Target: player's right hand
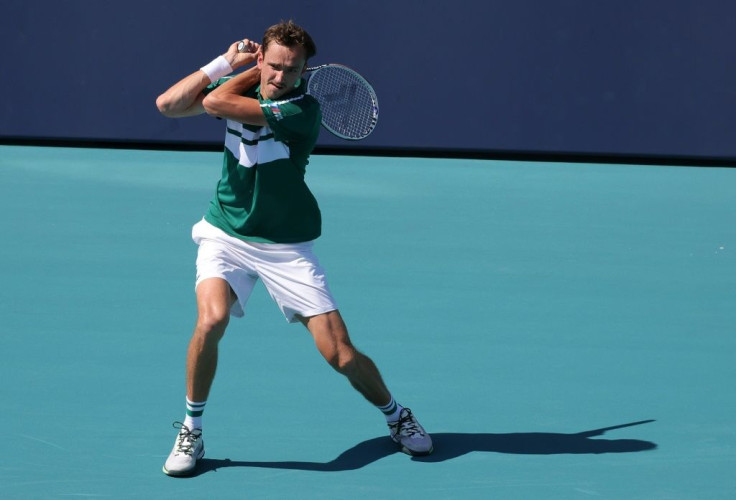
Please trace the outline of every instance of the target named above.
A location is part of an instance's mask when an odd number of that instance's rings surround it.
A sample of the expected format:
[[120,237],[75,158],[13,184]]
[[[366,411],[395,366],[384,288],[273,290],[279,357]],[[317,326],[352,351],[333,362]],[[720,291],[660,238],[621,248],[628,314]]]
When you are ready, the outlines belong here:
[[233,69],[241,67],[252,63],[256,61],[260,53],[261,48],[260,44],[249,39],[246,38],[232,43],[224,56],[228,61]]

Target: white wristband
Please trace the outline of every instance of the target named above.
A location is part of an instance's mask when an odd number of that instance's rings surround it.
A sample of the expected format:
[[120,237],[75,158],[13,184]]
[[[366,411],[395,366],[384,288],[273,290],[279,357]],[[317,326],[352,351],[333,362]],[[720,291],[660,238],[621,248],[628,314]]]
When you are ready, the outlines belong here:
[[231,73],[233,69],[224,56],[220,55],[209,63],[200,69],[206,74],[213,83],[219,79]]

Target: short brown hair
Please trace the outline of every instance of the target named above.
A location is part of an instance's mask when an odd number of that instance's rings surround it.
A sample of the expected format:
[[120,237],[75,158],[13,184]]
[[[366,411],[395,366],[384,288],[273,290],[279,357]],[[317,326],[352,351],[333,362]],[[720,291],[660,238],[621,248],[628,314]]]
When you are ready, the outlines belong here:
[[265,54],[269,44],[273,42],[286,47],[302,46],[305,50],[307,60],[316,55],[316,47],[310,35],[302,28],[290,20],[271,26],[265,31],[262,42],[262,51]]

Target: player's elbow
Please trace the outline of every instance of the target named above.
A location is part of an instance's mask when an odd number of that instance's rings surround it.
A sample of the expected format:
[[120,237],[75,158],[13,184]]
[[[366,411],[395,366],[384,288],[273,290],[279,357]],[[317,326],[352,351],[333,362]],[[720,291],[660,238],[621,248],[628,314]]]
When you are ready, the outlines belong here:
[[202,113],[203,111],[199,98],[193,102],[183,102],[166,94],[161,94],[156,100],[156,105],[159,111],[165,116],[171,118],[180,118],[198,115]]
[[175,109],[171,100],[165,94],[161,94],[156,100],[156,105],[160,113],[167,117],[176,117]]

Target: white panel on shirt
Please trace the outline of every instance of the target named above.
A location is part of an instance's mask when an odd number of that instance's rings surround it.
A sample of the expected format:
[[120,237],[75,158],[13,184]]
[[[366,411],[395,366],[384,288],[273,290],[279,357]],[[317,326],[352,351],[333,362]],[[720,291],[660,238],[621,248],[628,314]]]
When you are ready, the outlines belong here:
[[[255,132],[249,130],[243,127],[240,123],[229,121],[227,123],[228,129],[226,133],[225,146],[238,160],[239,164],[247,168],[251,168],[258,163],[263,164],[276,160],[289,158],[289,148],[285,143],[275,140],[270,127],[263,127]],[[259,138],[271,135],[270,139],[262,140]]]

